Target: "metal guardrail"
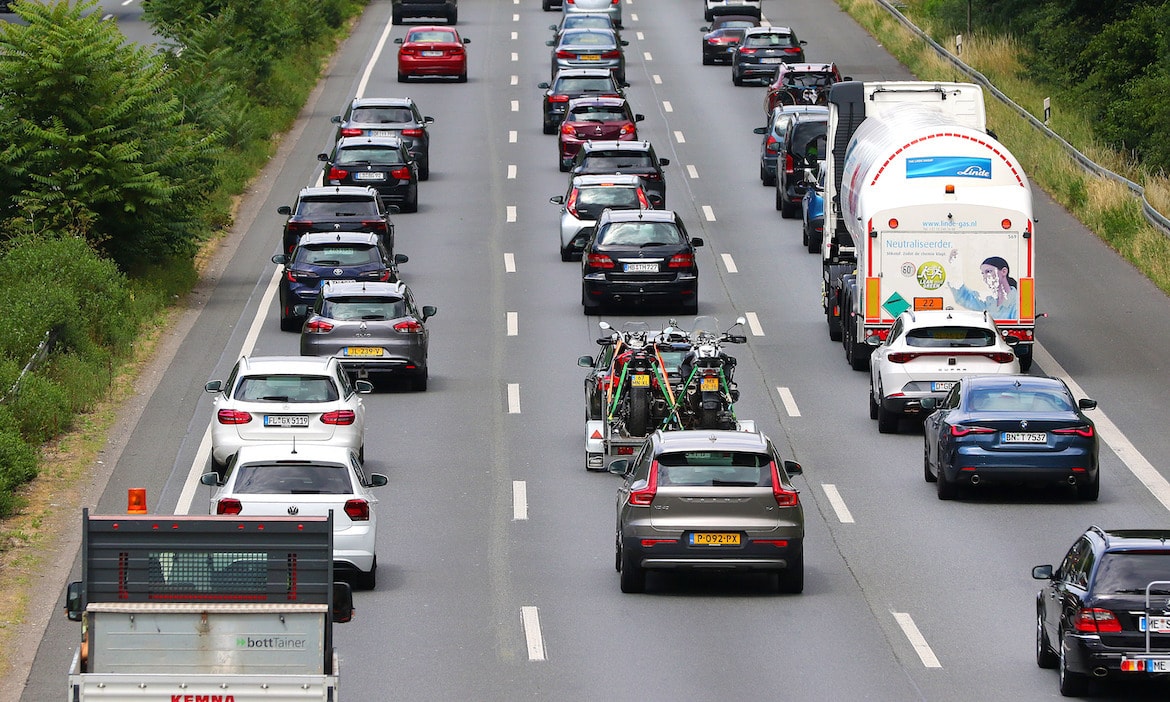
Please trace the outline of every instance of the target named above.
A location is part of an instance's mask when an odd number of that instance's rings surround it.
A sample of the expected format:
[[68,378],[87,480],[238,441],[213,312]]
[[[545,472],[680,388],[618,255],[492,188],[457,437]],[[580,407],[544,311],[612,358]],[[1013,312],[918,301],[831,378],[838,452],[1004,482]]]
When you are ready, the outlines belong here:
[[0,399],[0,404],[7,403],[12,396],[18,393],[25,377],[44,361],[55,344],[61,331],[61,327],[54,327],[46,332],[42,340],[10,388]]
[[895,4],[886,0],[875,1],[904,26],[930,45],[939,55],[949,61],[958,70],[979,84],[1000,101],[1011,108],[1044,135],[1055,141],[1086,171],[1099,177],[1111,179],[1124,185],[1132,192],[1141,198],[1143,215],[1151,225],[1161,230],[1165,235],[1170,236],[1170,219],[1155,209],[1145,196],[1144,187],[1096,163],[1086,156],[1024,108],[1019,105],[997,88],[981,73],[970,67],[915,25],[899,11]]

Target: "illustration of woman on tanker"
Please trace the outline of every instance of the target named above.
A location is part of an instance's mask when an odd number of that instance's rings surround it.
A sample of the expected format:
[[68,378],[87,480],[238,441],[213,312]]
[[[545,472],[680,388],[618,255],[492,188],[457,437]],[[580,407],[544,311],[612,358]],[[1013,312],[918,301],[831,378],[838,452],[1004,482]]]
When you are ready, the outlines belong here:
[[[1018,319],[1019,299],[1018,281],[1010,276],[1009,264],[1004,258],[997,256],[985,258],[980,266],[980,274],[990,294],[984,295],[979,291],[973,290],[964,284],[956,288],[948,283],[957,304],[972,310],[989,312],[993,319]],[[958,251],[952,251],[949,259],[953,263],[958,254]]]

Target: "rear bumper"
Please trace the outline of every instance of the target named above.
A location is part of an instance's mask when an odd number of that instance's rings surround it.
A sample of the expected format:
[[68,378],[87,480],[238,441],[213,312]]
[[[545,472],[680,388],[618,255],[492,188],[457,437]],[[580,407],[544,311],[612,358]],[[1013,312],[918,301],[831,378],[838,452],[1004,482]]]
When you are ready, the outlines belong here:
[[622,304],[663,304],[696,300],[698,284],[697,276],[666,282],[640,281],[631,282],[599,281],[587,280],[583,281],[583,291],[587,299],[595,303]]
[[[658,570],[695,570],[776,572],[786,570],[791,567],[802,567],[802,538],[787,539],[787,545],[782,547],[748,541],[743,547],[688,547],[681,541],[661,543],[649,546],[642,546],[641,535],[625,535],[623,539],[623,546],[643,568]],[[659,533],[645,538],[662,538],[663,534]],[[784,539],[778,535],[767,538]]]
[[1104,675],[1115,675],[1133,677],[1152,677],[1156,675],[1164,676],[1167,674],[1122,671],[1121,666],[1124,659],[1133,660],[1170,659],[1170,650],[1155,650],[1147,654],[1140,648],[1124,648],[1108,646],[1103,643],[1098,635],[1066,634],[1064,638],[1065,654],[1068,667],[1071,672],[1100,677]]

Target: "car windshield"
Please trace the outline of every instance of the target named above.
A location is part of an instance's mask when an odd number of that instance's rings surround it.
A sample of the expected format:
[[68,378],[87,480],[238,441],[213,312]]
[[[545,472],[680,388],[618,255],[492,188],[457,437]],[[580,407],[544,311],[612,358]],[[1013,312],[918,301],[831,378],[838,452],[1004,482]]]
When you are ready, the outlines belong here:
[[[1102,556],[1097,572],[1093,589],[1095,594],[1144,594],[1150,582],[1170,580],[1170,550],[1158,551],[1107,552]],[[1163,584],[1153,587],[1152,592],[1163,595],[1170,594],[1170,584]]]
[[936,348],[953,348],[986,347],[995,346],[995,333],[991,329],[964,327],[923,327],[912,329],[906,333],[906,345],[913,347]]
[[380,217],[376,203],[371,197],[365,196],[352,197],[331,195],[326,198],[303,198],[299,201],[296,212],[297,216],[309,218],[359,216],[375,218]]
[[600,77],[568,77],[557,80],[553,93],[574,93],[597,92],[616,92],[611,79]]
[[414,121],[414,116],[411,109],[407,107],[381,107],[372,106],[368,107],[357,107],[353,111],[349,120],[355,123],[384,124],[409,123]]
[[245,376],[240,379],[234,393],[233,398],[241,401],[291,403],[313,403],[334,402],[339,399],[338,391],[331,378],[325,376],[283,375],[261,375]]
[[237,467],[233,490],[237,494],[328,494],[345,495],[352,494],[352,484],[347,466],[330,464],[288,463],[270,463],[243,464]]
[[1075,409],[1071,397],[1064,393],[1046,390],[1031,390],[1015,387],[1002,389],[977,389],[972,391],[968,399],[969,406],[975,411],[1004,411],[1018,413],[1025,412],[1071,412]]
[[608,246],[632,246],[636,247],[679,244],[683,243],[683,237],[675,224],[664,222],[616,222],[609,225],[597,234],[598,244]]
[[571,121],[594,122],[625,121],[631,121],[622,106],[606,106],[588,105],[574,107],[571,117]]
[[400,165],[404,163],[403,153],[401,149],[381,146],[368,145],[359,147],[347,147],[339,150],[336,154],[334,160],[334,165],[342,166],[349,165]]
[[653,166],[649,153],[634,151],[624,151],[602,152],[598,151],[587,153],[583,160],[584,167],[593,170],[618,170],[626,168],[649,168]]
[[380,262],[381,258],[377,247],[366,244],[346,244],[342,243],[314,244],[310,243],[299,246],[293,256],[293,264],[299,264],[325,266],[355,266]]
[[688,451],[665,453],[657,457],[659,487],[680,486],[724,486],[747,487],[772,487],[772,461],[767,454],[745,452],[717,451]]
[[633,187],[621,187],[610,186],[604,187],[582,188],[578,190],[577,206],[593,208],[635,209],[640,206],[637,189]]
[[422,30],[409,32],[405,42],[421,42],[440,43],[445,42],[452,43],[456,41],[454,32],[445,30]]
[[598,47],[615,46],[614,36],[607,32],[583,30],[585,31],[575,31],[565,32],[562,36],[561,45],[598,46]]
[[769,33],[757,34],[746,37],[744,45],[749,48],[793,47],[797,45],[793,36],[788,34]]
[[785,79],[785,84],[797,87],[827,87],[833,84],[833,75],[824,73],[805,73],[803,74],[789,74]]
[[338,296],[326,299],[322,304],[321,315],[341,321],[358,320],[370,321],[401,318],[406,315],[406,303],[402,298],[393,296]]

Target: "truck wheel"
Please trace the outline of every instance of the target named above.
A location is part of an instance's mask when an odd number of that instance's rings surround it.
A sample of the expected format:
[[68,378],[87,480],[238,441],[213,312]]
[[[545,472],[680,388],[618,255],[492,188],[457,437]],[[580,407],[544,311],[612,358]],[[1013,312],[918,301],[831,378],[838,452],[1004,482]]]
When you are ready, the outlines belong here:
[[831,341],[840,341],[842,338],[843,328],[839,318],[833,313],[831,303],[825,310],[829,337]]
[[640,564],[635,562],[635,557],[623,548],[620,555],[621,562],[620,573],[620,588],[623,593],[642,593],[645,589],[645,571]]
[[868,346],[851,342],[851,351],[849,354],[849,362],[852,369],[856,371],[864,371],[868,369],[869,365],[869,361]]
[[645,388],[630,389],[629,404],[629,415],[626,420],[626,427],[631,435],[644,436],[648,433],[649,417],[649,401],[648,392]]
[[884,434],[894,434],[898,432],[900,418],[898,414],[890,411],[879,405],[877,418],[878,424],[878,432]]

